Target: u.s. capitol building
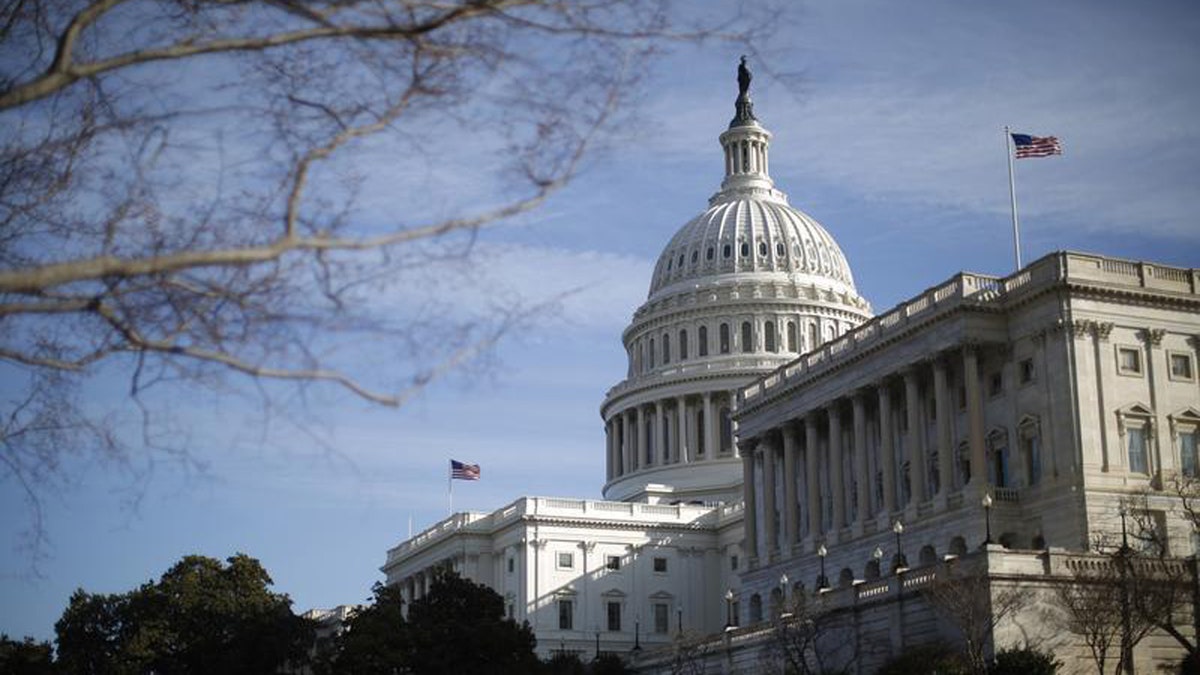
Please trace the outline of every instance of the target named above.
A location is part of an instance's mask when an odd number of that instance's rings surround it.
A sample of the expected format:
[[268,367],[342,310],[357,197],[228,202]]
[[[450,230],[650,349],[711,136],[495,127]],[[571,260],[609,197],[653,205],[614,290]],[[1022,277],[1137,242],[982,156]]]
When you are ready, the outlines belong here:
[[[1027,644],[1056,652],[1068,672],[1095,672],[1085,642],[1057,623],[1049,630],[1054,585],[1068,582],[1084,568],[1107,565],[1126,516],[1154,531],[1171,565],[1194,553],[1194,532],[1172,487],[1199,472],[1200,392],[1196,370],[1200,331],[1200,271],[1070,252],[1052,253],[1004,278],[963,272],[877,316],[855,288],[851,267],[831,233],[788,201],[769,176],[771,134],[754,115],[745,69],[733,120],[719,138],[725,178],[704,211],[671,236],[654,269],[649,294],[622,335],[628,358],[626,377],[608,391],[600,411],[606,428],[604,500],[522,497],[490,513],[457,513],[389,550],[382,571],[411,600],[426,592],[435,570],[448,567],[499,592],[511,617],[534,628],[540,654],[618,652],[644,671],[669,670],[683,638],[708,672],[768,672],[776,633],[800,600],[837,619],[845,635],[828,635],[828,665],[865,673],[913,645],[962,639],[952,621],[922,597],[939,580],[970,574],[993,600],[1014,588],[1029,589],[1029,599],[987,627],[987,650]],[[1178,641],[1157,629],[1139,641],[1133,655],[1140,670],[1180,660]],[[1194,640],[1191,618],[1183,618],[1177,630]]]

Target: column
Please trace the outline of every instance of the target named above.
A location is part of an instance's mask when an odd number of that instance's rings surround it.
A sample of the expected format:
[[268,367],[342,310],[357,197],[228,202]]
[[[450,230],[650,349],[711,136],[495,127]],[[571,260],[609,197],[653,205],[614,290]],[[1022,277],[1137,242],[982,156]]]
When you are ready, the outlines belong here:
[[647,455],[653,457],[653,461],[647,460],[647,463],[660,466],[666,463],[669,445],[662,440],[670,434],[663,433],[667,426],[663,403],[660,399],[654,403],[655,414],[651,440],[647,447]]
[[947,375],[945,363],[939,358],[935,358],[933,362],[933,373],[936,419],[936,446],[938,450],[938,469],[940,476],[941,495],[948,495],[954,481],[953,470],[953,457],[955,450],[953,446],[951,420],[952,413],[947,382]]
[[703,396],[704,424],[701,431],[704,435],[705,441],[704,445],[706,454],[706,459],[711,460],[715,459],[719,456],[718,440],[716,431],[719,427],[719,420],[715,419],[715,414],[711,392],[705,392]]
[[795,425],[789,422],[783,426],[782,431],[784,456],[783,469],[784,491],[783,519],[784,523],[784,535],[781,543],[783,552],[785,557],[790,557],[795,546],[798,542],[797,531],[799,511],[796,490],[797,473],[796,456],[798,448]]
[[889,521],[891,513],[897,508],[896,495],[896,472],[894,452],[894,442],[892,428],[892,415],[890,390],[887,381],[882,381],[878,384],[880,439],[880,462],[883,472],[883,514]]
[[623,431],[622,444],[623,460],[625,473],[631,473],[634,469],[634,465],[632,461],[632,430],[631,415],[630,411],[626,410],[621,415],[621,420]]
[[852,398],[853,418],[853,437],[855,464],[857,475],[857,512],[856,525],[859,529],[870,513],[870,488],[873,478],[870,472],[867,460],[866,441],[866,416],[864,396],[861,391],[855,393]]
[[845,524],[845,499],[841,426],[841,420],[837,401],[827,407],[829,441],[829,460],[831,464],[830,478],[832,490],[832,528],[836,534]]
[[757,538],[756,492],[754,478],[754,455],[751,441],[745,441],[740,449],[743,465],[744,521],[744,554],[750,567],[754,567],[758,558]]
[[915,510],[917,505],[927,499],[926,488],[926,460],[922,434],[920,428],[922,424],[919,402],[919,387],[916,369],[912,367],[905,370],[903,374],[907,417],[909,456],[913,495],[912,504]]
[[644,463],[644,453],[643,446],[645,442],[646,435],[647,417],[642,407],[638,407],[635,411],[636,416],[635,421],[635,425],[636,431],[633,445],[634,455],[634,466],[638,468],[642,467]]
[[970,456],[971,485],[983,489],[987,482],[987,474],[984,431],[984,421],[981,394],[981,385],[979,379],[977,346],[967,345],[963,347],[964,367],[963,378],[966,398],[968,437]]
[[678,432],[676,462],[681,463],[689,463],[689,454],[687,441],[688,437],[687,428],[688,421],[686,399],[683,395],[677,398]]
[[822,530],[818,466],[818,458],[819,454],[818,441],[817,417],[815,413],[810,413],[805,420],[805,447],[806,483],[809,535],[814,541],[820,539]]
[[606,462],[606,481],[610,481],[613,479],[615,472],[614,468],[615,464],[615,458],[613,450],[614,444],[614,440],[613,425],[611,420],[605,420]]
[[775,450],[773,444],[768,440],[764,439],[760,446],[763,475],[763,515],[764,537],[766,546],[765,557],[768,561],[773,561],[778,556],[778,539],[775,473]]

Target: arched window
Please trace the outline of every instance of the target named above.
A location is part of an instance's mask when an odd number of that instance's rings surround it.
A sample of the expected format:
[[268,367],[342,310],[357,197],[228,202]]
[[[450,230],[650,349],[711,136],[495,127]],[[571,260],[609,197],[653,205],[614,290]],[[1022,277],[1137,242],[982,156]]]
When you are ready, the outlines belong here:
[[931,565],[937,562],[937,558],[935,548],[931,545],[926,545],[920,549],[919,556],[919,562],[921,566]]
[[706,425],[706,421],[703,406],[696,411],[696,427],[699,431],[696,440],[696,455],[700,457],[704,456],[706,449],[705,441],[707,434],[705,433]]
[[816,323],[810,323],[808,326],[808,343],[806,351],[811,351],[815,349],[819,346],[819,333]]
[[750,250],[749,243],[746,242],[742,242],[740,248],[740,256],[743,258],[747,258],[750,254]]
[[662,336],[662,362],[664,366],[670,363],[670,350],[669,335],[665,333]]
[[733,443],[733,434],[731,413],[729,407],[722,407],[720,410],[720,453],[727,453],[731,452]]
[[691,257],[691,262],[694,266],[698,261],[699,250],[693,250]]
[[776,242],[776,256],[782,258],[785,252],[785,246],[780,242]]
[[854,581],[854,578],[852,570],[848,568],[842,568],[839,574],[838,586],[841,588],[848,588],[852,586]]
[[759,256],[766,257],[768,250],[766,242],[760,241],[758,246],[759,250]]
[[726,322],[719,325],[719,350],[721,354],[729,354],[731,349],[730,342],[731,342],[730,327]]
[[698,355],[702,357],[708,355],[708,345],[707,326],[700,326],[698,330]]
[[787,321],[787,350],[794,353],[798,352],[798,340],[796,323],[793,321]]
[[726,243],[723,247],[723,258],[730,258],[732,254],[732,248],[730,244]]
[[650,338],[649,343],[649,366],[652,370],[656,366],[655,359],[656,359],[654,338]]
[[880,566],[878,560],[870,560],[865,567],[864,575],[867,580],[874,580],[880,578]]
[[679,255],[677,268],[682,269],[684,265],[685,255],[682,251]]
[[967,555],[967,548],[965,540],[962,536],[956,536],[951,539],[949,550],[951,554],[958,556]]
[[761,622],[763,618],[762,597],[758,594],[753,594],[750,599],[750,619],[752,623]]
[[765,330],[764,338],[765,340],[765,349],[769,352],[777,352],[775,323],[772,321],[767,321],[764,326]]
[[711,262],[714,258],[714,247],[709,246],[706,251],[706,260]]
[[678,342],[679,346],[679,359],[682,361],[688,359],[688,337],[686,329],[679,331],[679,338]]
[[751,322],[747,321],[742,323],[741,330],[741,350],[743,353],[747,353],[751,352],[753,348],[752,333],[752,327]]

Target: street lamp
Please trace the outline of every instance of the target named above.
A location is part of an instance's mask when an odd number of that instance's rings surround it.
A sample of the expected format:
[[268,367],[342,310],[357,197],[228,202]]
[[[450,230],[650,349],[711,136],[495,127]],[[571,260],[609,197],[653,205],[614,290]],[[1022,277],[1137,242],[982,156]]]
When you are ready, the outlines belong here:
[[635,644],[631,650],[634,656],[635,657],[640,654],[642,648],[640,644],[640,614],[635,614]]
[[825,559],[828,553],[826,546],[822,543],[818,548],[816,552],[820,561],[820,575],[818,581],[818,591],[824,590],[828,587],[828,583],[826,575]]
[[733,609],[734,593],[732,589],[727,589],[724,595],[727,607],[727,619],[725,627],[727,631],[733,629]]
[[871,555],[876,565],[875,569],[877,574],[879,573],[881,564],[881,560],[884,554],[884,553],[881,547],[877,545]]
[[904,526],[898,518],[894,523],[892,529],[896,537],[897,550],[895,564],[893,571],[897,571],[901,568],[907,568],[907,563],[903,551],[901,543],[901,535],[904,530]]
[[682,625],[683,607],[680,603],[677,607],[677,621],[678,631],[679,635],[682,635],[683,629]]
[[788,603],[788,587],[790,580],[786,572],[784,572],[779,579],[780,589],[780,600],[779,615],[781,619],[789,618],[792,615],[787,611]]
[[600,655],[600,630],[598,624],[595,631],[596,643],[595,659],[599,661]]
[[983,497],[981,503],[985,511],[985,523],[986,531],[985,546],[992,544],[990,521],[990,510],[993,503],[993,499],[990,493],[985,493]]

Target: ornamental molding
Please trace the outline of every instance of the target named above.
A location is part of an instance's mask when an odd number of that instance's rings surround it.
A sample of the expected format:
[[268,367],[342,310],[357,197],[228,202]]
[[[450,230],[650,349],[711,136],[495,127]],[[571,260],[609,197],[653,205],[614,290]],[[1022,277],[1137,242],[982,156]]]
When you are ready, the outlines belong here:
[[1161,346],[1162,340],[1166,333],[1165,329],[1148,329],[1142,329],[1137,332],[1138,337],[1148,346],[1157,347]]

